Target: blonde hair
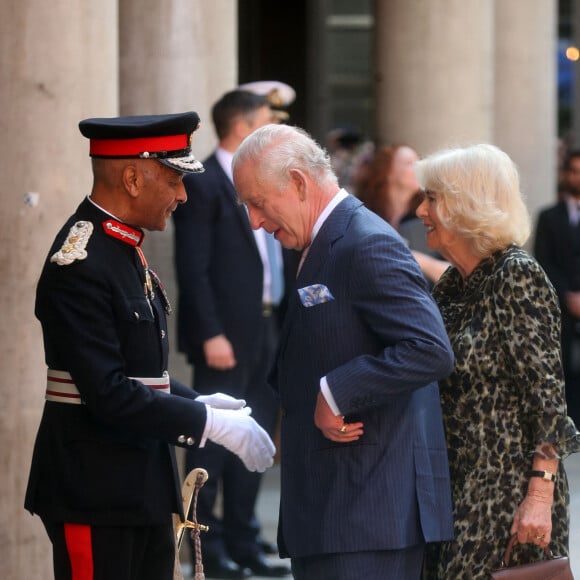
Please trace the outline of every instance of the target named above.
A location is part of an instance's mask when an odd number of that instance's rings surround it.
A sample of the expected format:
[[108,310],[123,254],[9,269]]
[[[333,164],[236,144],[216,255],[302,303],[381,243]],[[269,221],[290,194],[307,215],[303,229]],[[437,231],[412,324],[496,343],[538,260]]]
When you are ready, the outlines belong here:
[[530,219],[520,187],[518,171],[514,163],[506,153],[493,145],[480,144],[461,148],[447,149],[435,153],[417,163],[416,170],[418,180],[424,190],[435,193],[437,197],[436,213],[443,226],[461,236],[470,243],[475,254],[482,258],[513,244],[522,246],[528,238],[531,230]]

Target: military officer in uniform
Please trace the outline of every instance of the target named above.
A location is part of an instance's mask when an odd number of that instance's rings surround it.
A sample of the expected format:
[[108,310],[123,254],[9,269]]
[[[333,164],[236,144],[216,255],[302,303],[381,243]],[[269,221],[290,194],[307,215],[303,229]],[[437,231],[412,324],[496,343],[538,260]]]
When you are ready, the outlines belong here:
[[238,455],[249,470],[262,472],[273,463],[274,446],[268,435],[251,417],[245,402],[219,393],[201,396],[167,374],[168,352],[166,314],[170,308],[161,283],[149,267],[141,248],[145,230],[163,230],[174,209],[187,198],[182,182],[183,174],[202,172],[204,167],[191,155],[191,138],[200,121],[196,113],[126,117],[83,120],[79,126],[82,134],[89,139],[94,179],[93,189],[57,235],[44,266],[37,288],[35,312],[42,326],[47,368],[46,401],[34,449],[24,507],[41,517],[52,543],[55,580],[172,580],[175,556],[172,512],[184,517],[173,445],[191,449],[212,440]]
[[289,114],[286,109],[295,101],[296,93],[294,89],[289,85],[280,81],[271,81],[255,81],[242,84],[238,86],[238,90],[250,92],[266,98],[271,108],[271,118],[270,122],[275,124],[284,123],[289,120]]

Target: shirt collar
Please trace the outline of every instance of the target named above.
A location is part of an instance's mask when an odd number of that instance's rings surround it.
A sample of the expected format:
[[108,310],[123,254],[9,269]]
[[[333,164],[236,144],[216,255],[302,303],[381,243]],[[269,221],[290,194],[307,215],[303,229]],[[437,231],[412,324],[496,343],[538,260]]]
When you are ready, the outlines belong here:
[[329,216],[339,203],[349,196],[348,192],[344,189],[340,189],[330,201],[319,216],[317,220],[314,225],[311,236],[311,245],[320,230],[322,226]]
[[218,147],[215,152],[216,157],[218,162],[232,183],[233,183],[232,163],[233,159],[233,153],[226,150],[220,147]]

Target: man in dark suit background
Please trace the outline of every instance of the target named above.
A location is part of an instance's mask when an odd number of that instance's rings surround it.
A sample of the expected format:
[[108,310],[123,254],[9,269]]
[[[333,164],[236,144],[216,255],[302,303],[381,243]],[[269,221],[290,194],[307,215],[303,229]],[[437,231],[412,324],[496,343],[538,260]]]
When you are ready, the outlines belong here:
[[566,398],[569,414],[576,423],[580,425],[580,150],[574,150],[568,154],[564,163],[564,177],[566,188],[562,200],[541,212],[538,219],[534,247],[535,256],[546,272],[556,290],[559,297],[562,315],[562,353],[566,384]]
[[[283,292],[282,259],[281,247],[272,237],[252,232],[245,207],[240,204],[231,178],[231,159],[240,142],[254,130],[272,120],[272,111],[266,98],[248,91],[234,90],[223,95],[213,106],[212,116],[219,143],[218,149],[204,161],[205,170],[198,181],[184,180],[190,204],[174,212],[176,267],[179,293],[178,314],[178,346],[193,366],[193,387],[200,393],[213,393],[217,384],[222,392],[246,400],[256,421],[271,435],[274,431],[279,408],[273,392],[265,382],[272,363],[277,342],[278,310]],[[219,446],[209,443],[202,451],[186,454],[186,470],[201,466],[208,470],[209,478],[199,496],[197,510],[199,521],[209,525],[209,532],[203,536],[202,548],[205,572],[215,578],[245,578],[251,573],[260,576],[285,576],[290,572],[286,565],[273,563],[264,557],[255,508],[261,477],[249,472],[232,453],[222,453]],[[218,517],[214,511],[220,485],[223,499],[223,517]]]
[[282,407],[281,442],[281,500],[278,540],[281,556],[291,556],[295,580],[419,579],[425,543],[450,539],[453,534],[448,466],[437,380],[452,372],[453,356],[440,314],[427,290],[424,277],[399,234],[338,185],[327,154],[303,131],[284,125],[267,125],[248,136],[237,150],[233,163],[234,182],[241,200],[247,205],[251,226],[272,232],[284,247],[302,251],[302,260],[289,299],[272,382],[279,394]]

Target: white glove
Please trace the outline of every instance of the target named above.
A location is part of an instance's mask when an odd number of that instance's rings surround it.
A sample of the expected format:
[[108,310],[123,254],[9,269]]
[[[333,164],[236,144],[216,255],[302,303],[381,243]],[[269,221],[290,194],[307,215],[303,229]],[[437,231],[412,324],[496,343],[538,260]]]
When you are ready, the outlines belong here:
[[251,411],[249,407],[238,409],[218,409],[206,406],[207,414],[206,426],[204,432],[207,438],[231,451],[239,457],[249,471],[263,472],[273,464],[273,457],[275,453],[275,446],[267,433],[250,415]]
[[241,409],[246,405],[246,401],[242,399],[237,399],[229,395],[218,392],[210,395],[201,395],[194,399],[198,402],[206,404],[215,409]]

